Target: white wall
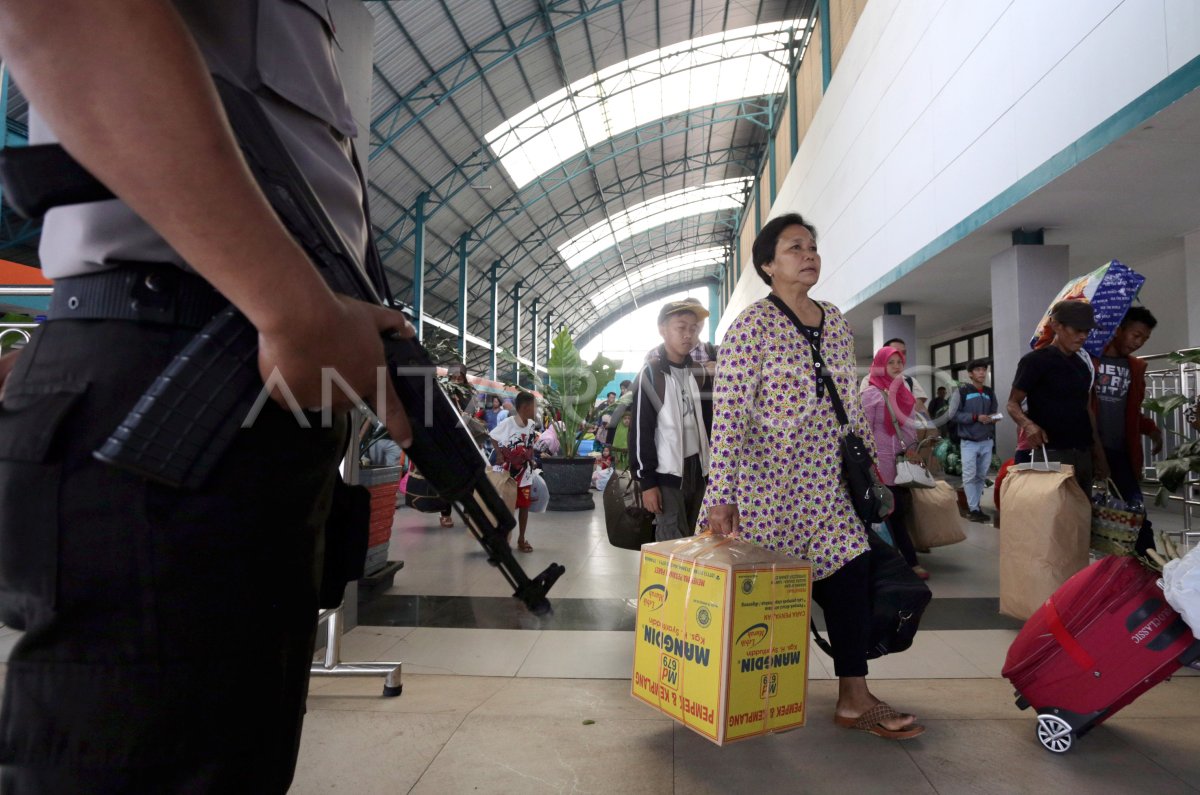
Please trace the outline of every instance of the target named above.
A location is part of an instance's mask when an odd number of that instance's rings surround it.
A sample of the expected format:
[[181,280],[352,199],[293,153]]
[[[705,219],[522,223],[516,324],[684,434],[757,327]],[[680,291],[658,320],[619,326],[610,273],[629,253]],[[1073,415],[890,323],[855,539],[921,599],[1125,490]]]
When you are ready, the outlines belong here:
[[[813,294],[847,309],[863,290],[901,275],[892,270],[1082,137],[1200,53],[1200,3],[1190,0],[993,0],[870,0],[772,207],[772,215],[797,209],[817,226],[824,263],[822,281]],[[743,307],[767,292],[750,267],[740,280],[718,330],[720,334]]]
[[[1151,339],[1140,353],[1145,354],[1163,353],[1186,347],[1188,343],[1188,308],[1186,291],[1180,288],[1184,281],[1184,247],[1182,239],[1177,239],[1171,247],[1158,256],[1125,263],[1147,278],[1139,294],[1140,302],[1153,313],[1158,322]],[[1073,267],[1072,277],[1083,274],[1076,274]]]

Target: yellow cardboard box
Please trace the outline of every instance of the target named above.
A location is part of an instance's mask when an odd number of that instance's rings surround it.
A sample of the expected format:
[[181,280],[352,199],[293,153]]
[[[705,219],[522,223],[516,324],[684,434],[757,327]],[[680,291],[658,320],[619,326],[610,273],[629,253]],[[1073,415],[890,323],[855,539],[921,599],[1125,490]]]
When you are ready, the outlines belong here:
[[637,613],[632,694],[718,744],[804,726],[808,667],[811,566],[808,562],[727,537],[704,535],[642,546]]

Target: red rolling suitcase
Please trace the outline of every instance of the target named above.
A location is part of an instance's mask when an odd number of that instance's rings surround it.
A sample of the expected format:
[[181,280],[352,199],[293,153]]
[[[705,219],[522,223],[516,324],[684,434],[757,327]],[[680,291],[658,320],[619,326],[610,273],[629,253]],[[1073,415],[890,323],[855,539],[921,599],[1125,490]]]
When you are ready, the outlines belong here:
[[1017,706],[1023,709],[1033,706],[1038,712],[1037,737],[1045,748],[1058,754],[1068,751],[1075,740],[1186,664],[1200,669],[1200,644],[1176,611],[1167,604],[1157,584],[1158,576],[1132,557],[1109,556],[1070,577],[1029,619],[1008,651],[1003,674],[1016,688]]

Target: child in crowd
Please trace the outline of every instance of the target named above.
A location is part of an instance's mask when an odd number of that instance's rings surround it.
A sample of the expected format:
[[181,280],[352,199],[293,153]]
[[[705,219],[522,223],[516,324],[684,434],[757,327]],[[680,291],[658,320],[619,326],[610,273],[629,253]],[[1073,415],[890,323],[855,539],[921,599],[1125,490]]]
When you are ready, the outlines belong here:
[[613,455],[610,447],[605,446],[602,451],[596,458],[592,478],[592,486],[599,491],[603,491],[609,479],[613,473]]
[[535,443],[537,432],[534,417],[536,410],[536,402],[532,393],[520,392],[513,403],[513,415],[502,420],[489,434],[496,445],[498,458],[517,482],[518,539],[516,548],[522,552],[532,552],[533,548],[526,539],[526,529],[531,501],[531,487],[535,462]]

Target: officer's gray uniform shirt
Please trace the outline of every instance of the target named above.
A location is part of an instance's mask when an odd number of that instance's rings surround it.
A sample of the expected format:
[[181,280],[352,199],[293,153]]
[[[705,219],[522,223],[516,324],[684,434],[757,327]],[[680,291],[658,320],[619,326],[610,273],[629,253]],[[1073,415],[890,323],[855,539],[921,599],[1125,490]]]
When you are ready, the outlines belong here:
[[[362,210],[362,184],[350,158],[352,139],[358,134],[334,59],[336,24],[324,0],[172,0],[193,34],[212,72],[254,91],[340,234],[361,262],[367,241],[367,226]],[[44,274],[51,279],[101,271],[122,260],[171,263],[188,267],[165,241],[119,199],[57,208],[45,215],[39,253]],[[58,140],[43,120],[30,112],[30,143],[44,143]],[[126,143],[134,149],[142,144],[135,139]],[[195,155],[180,150],[181,159]]]

